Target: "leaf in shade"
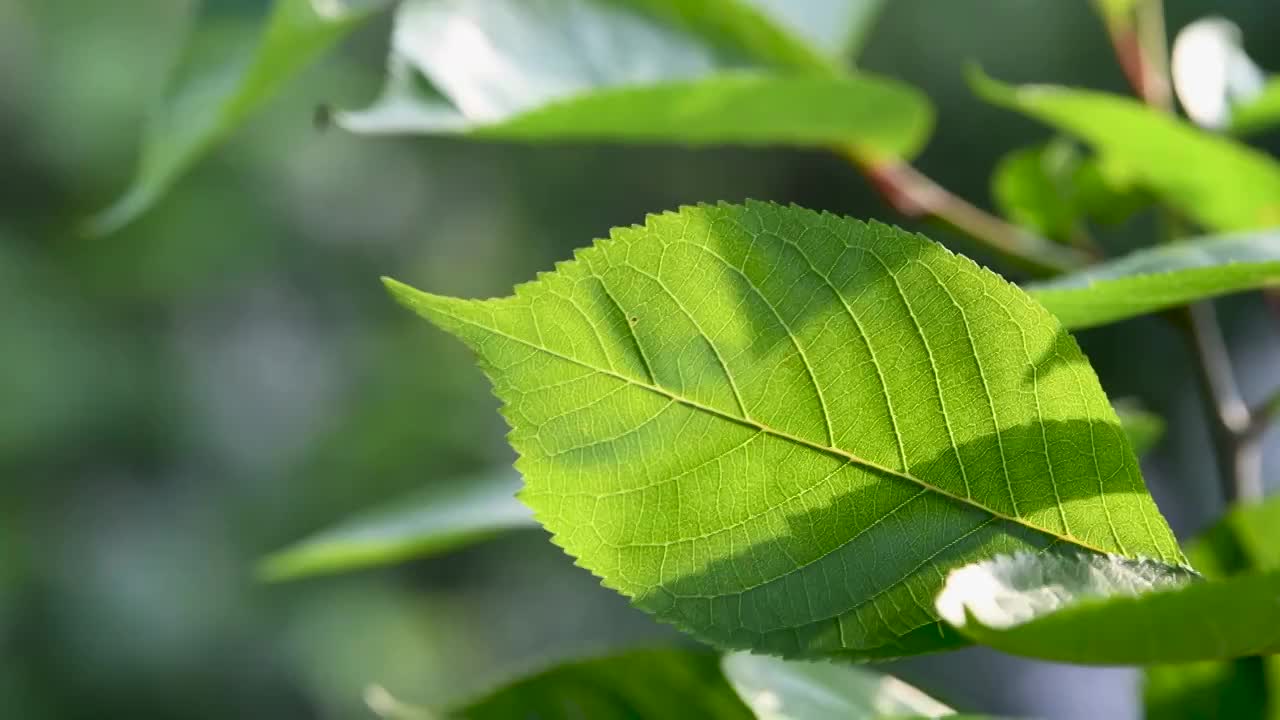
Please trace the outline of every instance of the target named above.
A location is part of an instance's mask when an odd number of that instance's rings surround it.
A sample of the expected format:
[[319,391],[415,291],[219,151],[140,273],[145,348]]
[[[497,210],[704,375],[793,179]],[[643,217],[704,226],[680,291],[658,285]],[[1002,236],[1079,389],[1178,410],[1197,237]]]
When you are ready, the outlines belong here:
[[1121,400],[1114,404],[1118,416],[1123,429],[1135,454],[1141,456],[1159,441],[1165,431],[1165,423],[1161,417],[1148,411],[1144,410],[1132,403]]
[[510,530],[536,527],[529,510],[514,497],[520,485],[518,476],[509,471],[496,474],[460,479],[432,487],[380,509],[360,515],[268,556],[261,563],[260,574],[268,580],[284,580],[388,564],[445,553]]
[[1103,665],[1173,663],[1249,656],[1280,651],[1280,572],[1239,576],[1211,582],[1198,582],[1190,571],[1151,560],[1140,561],[1096,554],[1055,552],[1036,555],[1028,553],[993,558],[952,572],[936,602],[940,615],[971,638],[1005,652],[1058,661]]
[[181,176],[291,79],[341,40],[384,3],[369,1],[352,3],[335,0],[293,0],[276,0],[259,43],[249,52],[221,58],[193,70],[192,75],[153,111],[141,141],[141,155],[136,176],[122,198],[86,221],[85,230],[90,235],[104,235],[120,229],[148,210]]
[[[1268,656],[1239,658],[1228,661],[1213,661],[1176,665],[1158,665],[1146,669],[1144,695],[1149,717],[1173,720],[1213,717],[1250,719],[1280,717],[1280,658]],[[1188,545],[1187,552],[1195,567],[1212,581],[1244,574],[1280,570],[1280,497],[1273,497],[1261,503],[1236,508]]]
[[976,70],[969,76],[975,91],[990,102],[1030,115],[1089,144],[1104,158],[1108,172],[1125,174],[1134,184],[1144,187],[1191,219],[1215,231],[1253,230],[1280,225],[1280,164],[1262,152],[1226,137],[1212,135],[1162,112],[1146,107],[1134,100],[1106,93],[1044,85],[1010,86],[996,81]]
[[476,301],[430,295],[388,280],[398,300],[471,346],[503,402],[525,487],[520,495],[568,553],[642,608],[716,645],[794,656],[891,657],[954,646],[964,641],[938,622],[931,602],[948,570],[998,554],[1066,545],[1180,562],[1182,554],[1142,484],[1135,458],[1088,362],[1053,318],[1017,287],[916,234],[791,207],[753,203],[694,207],[649,218],[645,226],[621,229],[506,298]]
[[713,720],[751,720],[752,714],[729,686],[720,670],[718,657],[711,653],[671,649],[634,651],[624,654],[564,664],[506,686],[488,696],[447,713],[445,717],[467,720],[506,720],[510,718],[538,718],[542,720],[665,720],[683,717]]
[[[529,141],[576,140],[694,144],[776,144],[823,147],[851,144],[867,155],[911,156],[921,148],[932,126],[932,110],[921,92],[896,82],[868,75],[836,72],[820,62],[806,64],[778,53],[759,61],[758,38],[779,32],[749,9],[716,25],[685,3],[678,14],[663,0],[611,4],[602,0],[496,0],[486,3],[409,0],[398,9],[387,85],[381,97],[365,111],[337,113],[334,120],[346,129],[361,133],[457,133],[481,138]],[[803,74],[768,72],[757,63],[801,65]],[[711,29],[730,39],[717,46],[693,32]]]
[[1068,328],[1079,329],[1115,322],[1218,296],[1280,284],[1280,231],[1264,233],[1199,238],[1140,250],[1123,257],[1047,281],[1030,285],[1026,289]]
[[759,720],[873,720],[892,717],[909,717],[932,718],[955,715],[955,711],[912,686],[894,677],[849,664],[787,660],[745,653],[734,653],[725,657],[722,663],[725,677]]

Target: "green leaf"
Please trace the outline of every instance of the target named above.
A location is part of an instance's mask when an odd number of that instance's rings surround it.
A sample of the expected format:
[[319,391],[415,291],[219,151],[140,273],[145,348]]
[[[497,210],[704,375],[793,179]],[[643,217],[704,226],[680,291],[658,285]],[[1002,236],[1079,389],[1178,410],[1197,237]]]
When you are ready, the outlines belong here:
[[1123,429],[1135,454],[1141,456],[1158,442],[1165,430],[1165,424],[1162,418],[1155,414],[1144,410],[1128,402],[1117,401],[1114,406]]
[[975,71],[970,78],[976,92],[992,103],[1028,114],[1090,144],[1105,160],[1107,172],[1123,174],[1193,220],[1215,231],[1250,230],[1280,225],[1280,164],[1265,154],[1228,138],[1209,134],[1171,116],[1149,108],[1136,101],[1111,94],[1046,85],[1008,86]]
[[1065,545],[1181,562],[1175,541],[1146,491],[1122,429],[1085,358],[1052,317],[1012,284],[916,234],[792,207],[752,203],[684,208],[620,230],[506,298],[476,301],[434,296],[388,280],[397,299],[473,347],[504,405],[525,486],[521,496],[569,554],[642,608],[716,645],[794,656],[895,656],[958,645],[963,640],[938,623],[931,602],[948,570],[995,554]]
[[369,2],[351,5],[331,0],[303,0],[276,0],[260,42],[251,53],[220,59],[209,67],[201,67],[152,113],[141,143],[141,156],[135,180],[123,196],[87,221],[84,229],[91,235],[103,235],[116,231],[136,219],[158,201],[169,188],[204,155],[225,138],[291,79],[341,40],[376,10],[377,3]]
[[1118,321],[1218,296],[1280,284],[1280,231],[1220,237],[1206,237],[1140,250],[1119,259],[1099,264],[1082,271],[1028,286],[1028,291],[1069,329],[1080,329]]
[[431,487],[380,509],[358,516],[268,556],[261,563],[260,574],[268,580],[282,580],[388,564],[445,553],[509,530],[536,527],[528,510],[514,496],[520,481],[512,472],[504,473],[461,479]]
[[1280,76],[1272,76],[1261,93],[1247,102],[1232,108],[1230,131],[1238,134],[1250,134],[1266,130],[1280,124]]
[[1080,160],[1076,151],[1069,143],[1053,142],[1046,145],[1020,149],[1010,152],[999,161],[992,175],[992,195],[1002,214],[1013,223],[1026,227],[1041,235],[1060,241],[1065,241],[1078,231],[1081,215],[1072,198],[1072,186],[1073,176]]
[[[1149,667],[1145,672],[1144,696],[1148,709],[1147,717],[1166,719],[1218,717],[1249,718],[1280,717],[1280,658],[1272,656]],[[1238,575],[1280,569],[1280,497],[1273,497],[1265,502],[1236,508],[1187,546],[1187,553],[1197,569],[1210,579],[1220,579]]]
[[1234,658],[1280,651],[1280,572],[1242,575],[1212,582],[1199,582],[1191,572],[1158,562],[1080,553],[1053,553],[1037,555],[1023,553],[991,559],[952,572],[936,602],[940,616],[973,639],[1006,652],[1057,661],[1091,664],[1153,664]]
[[734,653],[725,657],[722,663],[725,676],[741,698],[762,720],[872,720],[889,717],[940,717],[954,715],[955,711],[912,686],[894,677],[853,665],[822,662],[791,661],[745,653]]
[[503,688],[489,696],[448,713],[446,717],[474,720],[506,720],[510,718],[537,718],[541,720],[665,720],[682,717],[716,720],[749,720],[753,717],[725,680],[719,666],[719,658],[710,653],[679,650],[642,650],[614,656],[561,665]]
[[1084,156],[1073,142],[1059,138],[1045,144],[1012,151],[1001,159],[992,175],[992,195],[1001,213],[1013,223],[1029,228],[1038,234],[1063,242],[1080,243],[1086,219],[1108,224],[1118,224],[1149,204],[1151,198],[1137,188],[1112,182],[1095,158]]
[[[743,56],[744,49],[723,50],[684,30],[695,7],[684,3],[684,25],[664,24],[656,12],[643,13],[628,5],[594,0],[496,0],[486,3],[407,1],[398,10],[387,88],[368,110],[336,114],[335,121],[350,131],[364,133],[455,133],[483,138],[528,141],[576,140],[700,144],[779,144],[820,147],[851,144],[867,155],[909,156],[919,151],[931,129],[932,113],[926,98],[913,88],[871,75],[838,73],[819,65],[800,74],[768,72]],[[759,24],[759,32],[775,32],[769,24]],[[470,29],[466,34],[453,31],[461,25]],[[641,5],[667,5],[656,0]]]

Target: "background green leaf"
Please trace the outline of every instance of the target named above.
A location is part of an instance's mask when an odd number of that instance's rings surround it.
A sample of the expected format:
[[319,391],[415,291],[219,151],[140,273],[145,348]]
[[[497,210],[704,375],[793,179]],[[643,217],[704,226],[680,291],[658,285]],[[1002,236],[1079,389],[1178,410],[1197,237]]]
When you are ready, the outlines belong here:
[[1086,360],[1054,319],[1013,285],[917,235],[796,208],[755,203],[691,208],[650,218],[645,226],[623,229],[505,299],[470,301],[430,295],[390,282],[399,300],[472,346],[502,399],[526,487],[521,496],[567,551],[642,608],[710,642],[789,655],[895,656],[956,645],[959,638],[938,624],[930,603],[948,569],[996,554],[1063,544],[1180,561],[1181,553],[1145,490],[1132,452]]
[[[1280,718],[1280,659],[1272,656],[1148,667],[1145,672],[1144,696],[1149,717],[1173,720],[1210,717],[1251,718]],[[1236,508],[1187,546],[1187,553],[1195,567],[1213,581],[1237,575],[1280,569],[1280,498],[1273,497],[1262,503]]]
[[745,703],[763,720],[825,720],[836,718],[843,720],[873,720],[889,717],[940,717],[954,715],[955,711],[912,686],[894,677],[853,665],[789,660],[745,653],[733,653],[723,658],[722,665],[725,676]]
[[[746,5],[725,17],[681,3],[679,14],[664,2],[612,3],[601,0],[502,0],[486,3],[410,0],[398,9],[387,85],[381,97],[365,111],[338,113],[337,123],[359,133],[466,133],[487,138],[523,140],[603,140],[703,144],[714,143],[785,144],[808,146],[856,145],[863,153],[910,157],[922,147],[932,125],[931,107],[921,93],[903,84],[867,75],[837,72],[823,61],[802,62],[768,47],[761,51],[759,37],[788,37]],[[693,31],[720,30],[718,44]],[[702,17],[704,11],[724,21],[719,26]],[[465,35],[453,31],[461,24],[470,29]],[[781,68],[802,72],[767,72]]]
[[1280,164],[1265,154],[1226,137],[1215,136],[1131,99],[1105,93],[1044,85],[1008,86],[977,71],[971,73],[971,84],[980,95],[992,103],[1025,113],[1090,144],[1104,159],[1107,172],[1121,175],[1158,195],[1166,203],[1205,227],[1219,231],[1250,230],[1280,225]]
[[350,6],[331,1],[322,4],[330,10],[322,15],[309,0],[276,0],[259,44],[249,52],[217,59],[192,71],[192,75],[154,110],[143,136],[138,170],[131,186],[117,201],[88,220],[84,229],[92,235],[108,234],[128,224],[152,206],[177,179],[292,78],[351,32],[380,5],[374,2]]
[[641,650],[620,655],[564,664],[507,686],[482,699],[450,712],[446,716],[474,720],[507,720],[511,718],[538,718],[542,720],[666,720],[679,717],[704,718],[711,720],[749,720],[753,716],[726,681],[721,671],[718,657],[712,653],[681,650]]
[[1280,76],[1272,76],[1261,93],[1247,102],[1233,108],[1230,128],[1232,132],[1239,134],[1249,134],[1266,130],[1280,124]]
[[1158,442],[1164,433],[1165,423],[1160,416],[1142,409],[1134,404],[1121,400],[1113,404],[1123,429],[1135,454],[1141,456]]
[[298,542],[265,558],[260,567],[261,574],[272,581],[393,563],[448,552],[509,530],[536,527],[529,510],[514,497],[521,481],[513,472],[505,472],[455,480],[416,493],[382,508],[363,514]]
[[1002,556],[952,572],[936,603],[943,618],[975,640],[1007,652],[1051,660],[1088,664],[1148,664],[1234,658],[1280,651],[1280,573],[1247,574],[1210,582],[1196,582],[1188,571],[1149,560],[1138,561],[1095,554],[1055,553]]
[[1140,250],[1118,259],[1102,263],[1078,272],[1028,286],[1028,291],[1067,327],[1073,329],[1096,326],[1232,293],[1280,284],[1280,231],[1230,236],[1199,238]]
[[776,23],[785,27],[826,54],[837,57],[846,57],[856,53],[860,48],[886,0],[808,0],[802,3],[791,0],[744,0],[771,17]]

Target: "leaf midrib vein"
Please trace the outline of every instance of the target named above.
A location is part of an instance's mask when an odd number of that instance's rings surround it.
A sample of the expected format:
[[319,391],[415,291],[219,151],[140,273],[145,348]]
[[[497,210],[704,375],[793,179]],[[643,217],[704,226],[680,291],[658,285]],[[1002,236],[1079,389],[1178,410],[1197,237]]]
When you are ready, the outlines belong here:
[[581,360],[449,311],[437,304],[434,310],[454,320],[521,344],[565,361],[607,376],[692,408],[759,431],[808,449],[834,456],[876,472],[906,480],[961,504],[978,509],[996,518],[1025,527],[1061,541],[1069,542],[1085,549],[1104,554],[1108,551],[1070,535],[1062,535],[1031,523],[1021,517],[1013,516],[992,509],[972,499],[951,493],[910,474],[890,468],[837,447],[825,446],[753,420],[737,417],[724,411],[677,394],[659,385],[647,383],[611,370],[595,367]]

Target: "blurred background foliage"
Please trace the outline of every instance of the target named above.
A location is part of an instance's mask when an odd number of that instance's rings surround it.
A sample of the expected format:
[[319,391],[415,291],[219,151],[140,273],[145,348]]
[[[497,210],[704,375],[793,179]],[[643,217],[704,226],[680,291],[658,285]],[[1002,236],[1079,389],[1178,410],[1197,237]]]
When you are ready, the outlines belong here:
[[[437,139],[368,140],[312,126],[316,106],[362,107],[380,87],[390,19],[372,21],[295,83],[205,161],[139,222],[112,236],[88,240],[72,232],[78,222],[118,194],[133,173],[140,128],[197,21],[201,46],[252,42],[269,4],[261,0],[0,0],[0,596],[0,716],[18,718],[364,718],[361,689],[376,681],[404,699],[438,705],[569,654],[682,641],[605,590],[536,532],[521,532],[446,558],[295,583],[266,585],[253,576],[257,558],[320,527],[414,489],[499,468],[511,460],[495,401],[464,350],[389,301],[377,279],[386,273],[435,292],[467,296],[499,295],[613,226],[640,221],[645,213],[699,201],[769,199],[901,223],[854,170],[833,156],[804,152],[482,144]],[[1099,19],[1084,0],[889,0],[860,64],[922,87],[939,107],[938,130],[918,165],[944,185],[989,207],[988,176],[1004,152],[1048,137],[1035,123],[977,101],[961,77],[968,59],[1010,82],[1045,81],[1125,92]],[[1157,502],[1182,536],[1199,529],[1219,512],[1207,437],[1179,335],[1157,317],[1084,333],[1081,340],[1113,397],[1135,397],[1170,420],[1168,435],[1143,464]],[[1064,668],[971,650],[904,663],[894,671],[958,705],[1064,717],[1136,717],[1134,674],[1130,671]],[[1247,397],[1280,380],[1278,316],[1258,294],[1222,302]],[[1280,6],[1274,0],[1169,1],[1171,29],[1213,10],[1244,26],[1246,46],[1262,67],[1280,70]],[[1116,249],[1139,245],[1152,219],[1140,216],[1103,236]],[[1273,478],[1279,460],[1273,443],[1265,465]],[[1280,139],[1274,132],[1257,140],[1275,153]],[[933,230],[958,250],[973,247]]]

